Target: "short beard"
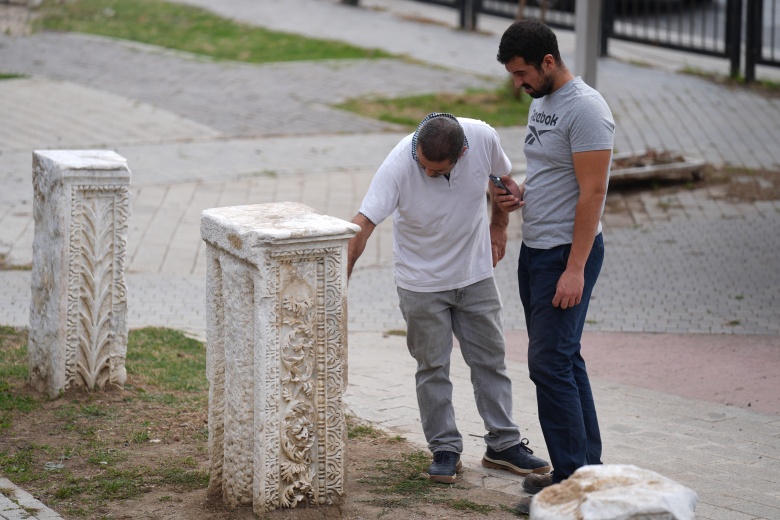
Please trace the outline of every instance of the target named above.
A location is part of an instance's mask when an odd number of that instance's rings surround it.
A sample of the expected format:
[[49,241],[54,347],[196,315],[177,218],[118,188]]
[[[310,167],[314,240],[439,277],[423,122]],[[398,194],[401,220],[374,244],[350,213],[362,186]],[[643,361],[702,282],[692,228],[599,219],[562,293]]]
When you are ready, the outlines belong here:
[[532,88],[528,95],[535,99],[543,97],[549,94],[553,91],[554,81],[550,75],[548,74],[543,76],[543,80],[541,86],[537,89]]

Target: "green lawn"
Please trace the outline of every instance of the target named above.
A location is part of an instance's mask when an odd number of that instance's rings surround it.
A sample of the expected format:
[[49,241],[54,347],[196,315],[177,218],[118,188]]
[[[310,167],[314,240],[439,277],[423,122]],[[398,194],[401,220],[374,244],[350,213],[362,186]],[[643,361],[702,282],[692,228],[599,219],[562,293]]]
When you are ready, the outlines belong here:
[[78,32],[120,38],[203,55],[223,60],[233,60],[255,63],[335,59],[350,59],[390,57],[388,53],[374,49],[364,49],[341,42],[309,38],[273,31],[226,19],[201,8],[157,0],[71,0],[61,3],[51,0],[46,0],[39,9],[35,29]]
[[526,125],[531,98],[526,95],[516,95],[508,82],[504,87],[491,91],[470,91],[460,94],[439,93],[399,98],[359,98],[350,100],[337,106],[339,108],[384,121],[405,126],[412,131],[426,115],[432,112],[448,112],[460,117],[468,117],[485,121],[495,127]]

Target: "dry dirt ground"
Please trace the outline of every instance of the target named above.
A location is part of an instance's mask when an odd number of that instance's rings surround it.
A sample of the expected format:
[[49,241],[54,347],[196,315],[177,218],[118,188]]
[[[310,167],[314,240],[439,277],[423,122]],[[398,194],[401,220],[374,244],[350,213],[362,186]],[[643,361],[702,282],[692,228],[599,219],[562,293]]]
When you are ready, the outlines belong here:
[[[64,467],[34,481],[19,485],[67,519],[239,520],[255,518],[250,508],[228,509],[220,498],[207,496],[204,477],[208,467],[205,427],[206,409],[184,410],[171,414],[167,407],[140,403],[133,391],[114,390],[90,394],[71,392],[57,400],[48,402],[29,415],[15,414],[11,429],[2,433],[0,452],[12,457],[29,450],[39,475],[42,469],[61,463]],[[429,461],[429,456],[402,439],[376,432],[376,436],[364,435],[348,441],[343,503],[339,506],[300,508],[272,512],[261,518],[306,520],[323,519],[442,519],[479,518],[488,513],[491,518],[517,518],[510,508],[517,497],[468,485],[462,478],[453,486],[427,483],[419,466],[405,463],[408,458]],[[161,468],[183,465],[199,477],[191,481],[176,474],[166,475]],[[63,426],[64,410],[75,407],[82,416],[72,424]],[[114,495],[104,501],[95,499],[100,490],[88,491],[94,485]],[[148,432],[149,440],[130,440],[143,427]],[[84,418],[85,410],[107,410]],[[128,490],[137,496],[128,499],[120,498]],[[93,442],[105,446],[92,452],[90,446]],[[5,476],[17,483],[16,476],[9,471]],[[409,494],[390,491],[407,487]],[[101,465],[100,457],[108,459],[110,466]],[[109,474],[113,469],[120,473],[113,479]],[[132,479],[133,474],[144,474],[141,479]],[[126,489],[108,490],[116,484]],[[115,466],[111,456],[118,458]]]
[[[290,510],[278,510],[260,517],[273,520],[366,519],[380,518],[390,520],[417,519],[473,519],[488,516],[492,519],[517,519],[518,515],[510,509],[517,498],[494,490],[489,490],[465,484],[462,478],[455,485],[433,484],[432,490],[419,494],[403,495],[387,494],[382,484],[384,469],[409,456],[420,455],[419,450],[404,441],[396,441],[386,437],[380,439],[363,438],[350,440],[347,445],[347,466],[344,497],[341,506],[298,508]],[[129,519],[192,520],[248,520],[254,518],[249,507],[233,510],[226,508],[219,497],[208,497],[204,489],[175,494],[175,499],[163,501],[163,497],[171,495],[170,490],[151,490],[137,499],[110,505],[106,511],[110,517],[119,520]],[[420,473],[415,478],[424,478]]]
[[[209,461],[207,419],[207,386],[202,374],[194,390],[180,391],[153,385],[147,372],[129,373],[125,387],[93,392],[74,389],[55,399],[46,399],[28,385],[25,372],[27,330],[0,326],[0,473],[67,519],[108,520],[249,520],[255,518],[250,507],[227,508],[221,498],[207,495]],[[261,518],[306,520],[323,519],[443,519],[478,518],[488,514],[492,518],[517,518],[511,506],[518,498],[468,483],[480,480],[461,478],[453,485],[430,483],[424,474],[430,462],[430,454],[396,435],[380,431],[348,416],[350,435],[346,443],[346,473],[341,504],[325,507],[301,507],[269,513]],[[203,345],[188,339],[191,343],[184,349],[161,341],[153,347],[151,357],[169,355],[183,364],[195,360],[194,374],[204,373]]]

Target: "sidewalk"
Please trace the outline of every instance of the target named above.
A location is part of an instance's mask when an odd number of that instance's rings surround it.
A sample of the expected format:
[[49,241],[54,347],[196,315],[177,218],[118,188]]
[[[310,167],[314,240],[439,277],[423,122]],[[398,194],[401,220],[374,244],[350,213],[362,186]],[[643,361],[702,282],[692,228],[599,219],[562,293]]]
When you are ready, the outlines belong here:
[[[43,148],[111,148],[128,159],[134,196],[127,259],[129,326],[161,325],[182,329],[202,338],[205,333],[205,265],[199,232],[200,212],[205,208],[277,201],[300,201],[323,213],[351,220],[378,164],[404,133],[400,128],[331,109],[328,103],[365,94],[390,95],[484,87],[503,82],[506,74],[495,59],[498,37],[510,20],[481,17],[478,35],[454,30],[456,11],[405,0],[361,0],[362,8],[350,8],[332,0],[223,0],[188,0],[247,22],[407,54],[420,61],[374,60],[365,62],[250,65],[213,62],[137,44],[76,34],[43,34],[23,38],[0,36],[0,71],[27,74],[29,78],[0,81],[0,252],[12,266],[29,264],[32,256],[31,152]],[[725,201],[726,184],[702,190],[631,194],[613,191],[604,221],[607,256],[591,307],[584,344],[604,433],[605,462],[630,463],[653,469],[694,489],[700,496],[697,518],[708,520],[780,519],[780,412],[777,367],[780,363],[780,236],[780,200]],[[690,60],[720,66],[696,56],[654,49],[641,51],[642,67],[628,61],[640,48],[615,43],[611,50],[623,59],[601,59],[598,86],[610,103],[619,127],[617,151],[657,148],[678,149],[713,163],[780,170],[780,101],[726,88],[676,71]],[[424,445],[413,388],[413,362],[401,337],[383,334],[403,327],[392,277],[392,228],[387,223],[376,230],[349,283],[349,387],[344,400],[355,414]],[[515,288],[514,260],[519,246],[519,221],[512,222],[508,255],[495,271],[503,296],[509,351],[508,367],[515,385],[515,417],[539,455],[546,458],[524,357],[524,319]],[[466,368],[456,352],[453,357],[456,411],[467,444],[463,459],[474,481],[519,495],[521,479],[481,468],[482,432]],[[0,324],[27,326],[29,313],[30,271],[0,271]],[[522,126],[498,130],[517,175],[523,175]],[[565,61],[573,67],[573,34],[558,32]],[[14,518],[0,509],[0,519]]]

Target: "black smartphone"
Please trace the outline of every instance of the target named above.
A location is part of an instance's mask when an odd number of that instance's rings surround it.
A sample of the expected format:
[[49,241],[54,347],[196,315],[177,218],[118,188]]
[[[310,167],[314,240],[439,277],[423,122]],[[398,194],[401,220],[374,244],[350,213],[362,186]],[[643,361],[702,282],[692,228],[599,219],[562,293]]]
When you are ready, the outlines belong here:
[[509,189],[505,186],[501,179],[496,176],[492,174],[489,174],[489,178],[492,183],[497,187],[504,190],[508,196],[512,194]]

